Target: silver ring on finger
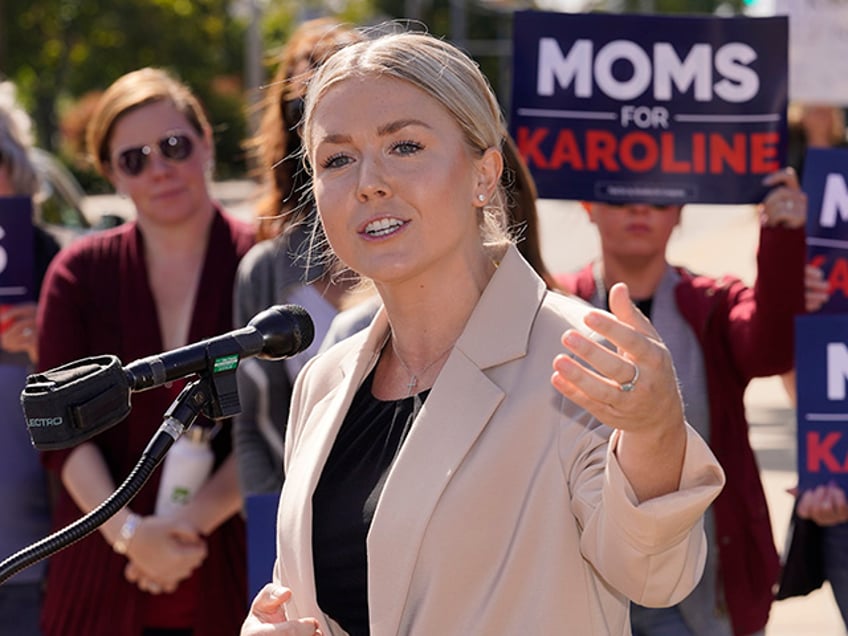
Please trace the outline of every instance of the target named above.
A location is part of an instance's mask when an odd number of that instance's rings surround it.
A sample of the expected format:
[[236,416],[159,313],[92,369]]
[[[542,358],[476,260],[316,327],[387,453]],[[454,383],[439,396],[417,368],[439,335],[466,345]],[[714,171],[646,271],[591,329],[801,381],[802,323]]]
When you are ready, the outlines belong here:
[[32,329],[28,327],[23,329],[22,334],[24,337],[28,338],[32,336],[33,334],[33,329]]
[[625,383],[621,383],[619,384],[621,392],[631,392],[634,390],[640,375],[640,370],[638,366],[634,362],[634,374],[631,380]]

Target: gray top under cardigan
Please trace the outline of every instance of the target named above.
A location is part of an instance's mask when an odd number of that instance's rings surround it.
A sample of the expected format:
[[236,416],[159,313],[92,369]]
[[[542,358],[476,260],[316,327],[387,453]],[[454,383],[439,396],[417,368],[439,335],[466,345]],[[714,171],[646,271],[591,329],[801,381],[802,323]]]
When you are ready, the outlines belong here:
[[[291,396],[292,382],[283,361],[270,361],[251,358],[241,362],[237,373],[238,387],[242,411],[234,420],[233,433],[240,483],[244,495],[279,493],[283,482],[282,453]],[[271,306],[284,303],[292,291],[321,274],[321,270],[307,269],[304,249],[307,244],[308,235],[305,227],[277,237],[258,243],[244,256],[237,271],[234,292],[234,327],[240,328],[259,312]]]

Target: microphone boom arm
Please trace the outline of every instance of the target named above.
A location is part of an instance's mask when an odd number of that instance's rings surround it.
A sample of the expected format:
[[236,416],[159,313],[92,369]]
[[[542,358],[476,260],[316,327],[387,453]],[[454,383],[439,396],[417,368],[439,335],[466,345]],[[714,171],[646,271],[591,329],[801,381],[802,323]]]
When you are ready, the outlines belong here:
[[38,450],[54,450],[79,444],[122,421],[130,413],[130,394],[188,376],[193,376],[165,414],[163,422],[146,447],[141,457],[123,483],[99,506],[68,526],[17,552],[0,563],[0,585],[23,569],[86,537],[133,499],[174,443],[192,424],[201,413],[214,420],[231,417],[240,411],[236,372],[240,359],[256,356],[273,361],[289,357],[307,349],[314,338],[314,325],[306,310],[296,305],[277,305],[260,312],[243,328],[168,352],[138,360],[122,368],[120,360],[112,355],[95,356],[71,362],[51,370],[29,376],[20,398],[33,444]]
[[100,505],[73,523],[12,555],[0,563],[0,585],[25,568],[88,536],[130,502],[147,481],[173,444],[194,422],[200,413],[205,411],[213,400],[213,379],[206,374],[187,384],[165,413],[162,424],[151,439],[135,466],[121,485]]

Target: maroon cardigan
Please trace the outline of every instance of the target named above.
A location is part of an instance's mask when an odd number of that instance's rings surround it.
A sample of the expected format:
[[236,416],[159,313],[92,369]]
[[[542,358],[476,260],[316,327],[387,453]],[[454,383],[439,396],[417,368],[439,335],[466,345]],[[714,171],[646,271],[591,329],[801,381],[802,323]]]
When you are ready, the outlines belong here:
[[[124,364],[163,351],[157,315],[144,261],[143,239],[134,222],[118,228],[84,237],[63,250],[53,261],[44,282],[39,311],[41,370],[49,369],[79,358],[104,354],[117,355]],[[91,636],[119,634],[131,636],[141,633],[146,595],[124,579],[125,558],[114,553],[98,531],[50,557],[42,623],[47,636]],[[199,572],[200,597],[195,636],[237,634],[247,611],[245,532],[240,515],[235,515],[207,537],[208,555]],[[251,228],[218,212],[213,220],[189,333],[191,343],[232,329],[232,292],[237,263],[254,241]],[[132,410],[127,420],[91,439],[99,448],[117,485],[125,479],[160,424],[175,394],[165,387],[132,394]],[[63,527],[83,515],[67,492],[60,486],[54,510],[54,531]],[[158,468],[130,505],[142,515],[153,512],[161,472]],[[213,441],[218,466],[231,451],[231,434],[228,422]],[[43,464],[58,476],[70,450],[42,453]]]
[[[719,553],[719,573],[734,631],[737,636],[754,633],[764,628],[767,622],[780,567],[758,465],[749,440],[744,401],[745,390],[751,379],[784,373],[794,366],[794,316],[804,312],[804,283],[805,239],[803,229],[762,228],[757,258],[758,274],[754,288],[747,287],[737,279],[726,277],[718,280],[681,270],[681,280],[675,290],[678,309],[692,328],[702,347],[709,395],[710,417],[710,446],[726,473],[726,486],[713,504]],[[588,300],[594,295],[595,286],[591,264],[577,273],[555,276],[557,283],[566,290]]]

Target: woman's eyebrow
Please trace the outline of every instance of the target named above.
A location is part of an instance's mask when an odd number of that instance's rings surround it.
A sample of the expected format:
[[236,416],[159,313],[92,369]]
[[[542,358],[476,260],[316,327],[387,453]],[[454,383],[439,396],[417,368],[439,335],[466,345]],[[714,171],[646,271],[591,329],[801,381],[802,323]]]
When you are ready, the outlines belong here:
[[[419,126],[430,129],[432,128],[429,124],[417,119],[401,119],[379,126],[377,132],[378,136],[384,136],[393,134],[409,126]],[[344,133],[329,133],[321,139],[321,143],[338,144],[342,144],[350,142],[352,138],[351,135]]]
[[417,119],[402,119],[380,126],[378,129],[378,135],[382,136],[395,133],[404,128],[410,126],[419,126],[427,128],[432,128],[426,123]]

